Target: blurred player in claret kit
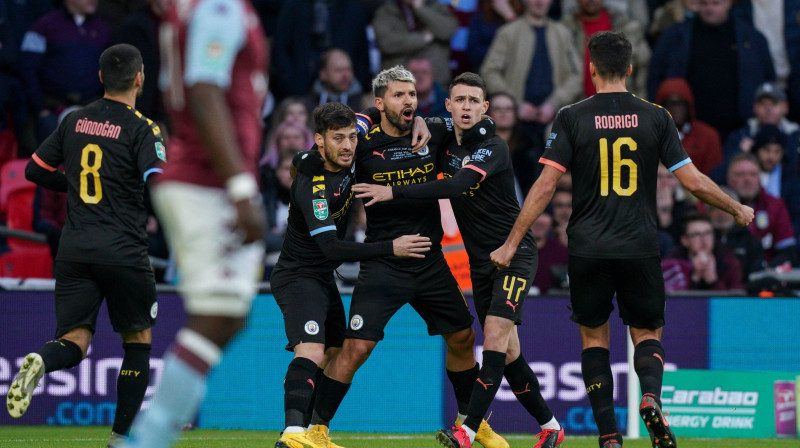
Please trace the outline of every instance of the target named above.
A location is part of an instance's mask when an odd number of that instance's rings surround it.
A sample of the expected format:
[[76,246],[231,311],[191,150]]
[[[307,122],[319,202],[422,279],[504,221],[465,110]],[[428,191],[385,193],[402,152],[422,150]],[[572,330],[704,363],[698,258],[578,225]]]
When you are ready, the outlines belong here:
[[657,239],[656,188],[658,166],[661,161],[690,192],[703,201],[733,215],[738,225],[747,225],[753,218],[753,209],[736,202],[694,166],[682,146],[673,121],[665,109],[636,97],[626,90],[626,80],[632,71],[630,42],[621,34],[610,32],[593,34],[588,43],[590,58],[589,70],[598,93],[588,99],[561,109],[556,118],[542,158],[543,172],[532,188],[506,242],[491,254],[492,261],[500,268],[507,268],[521,241],[553,196],[557,181],[567,169],[571,169],[573,182],[573,211],[568,224],[571,319],[579,324],[583,348],[581,360],[583,377],[600,435],[599,443],[602,448],[622,448],[622,436],[617,426],[613,402],[613,378],[609,358],[609,317],[613,309],[612,299],[616,293],[620,316],[629,329],[635,347],[634,366],[643,394],[640,413],[648,429],[653,447],[670,448],[677,446],[674,436],[662,412],[660,400],[665,356],[660,340],[664,324],[665,296]]
[[[117,405],[109,447],[116,447],[126,436],[143,400],[149,381],[150,366],[151,332],[157,313],[155,281],[148,257],[148,240],[145,228],[148,215],[143,196],[145,186],[161,169],[156,166],[167,156],[159,127],[133,107],[145,81],[141,53],[131,45],[121,44],[110,47],[99,58],[100,78],[105,90],[104,97],[68,115],[36,151],[25,170],[28,179],[47,188],[68,193],[68,211],[55,265],[56,339],[48,342],[37,352],[27,355],[7,397],[8,411],[14,417],[21,417],[29,406],[35,387],[44,374],[77,366],[86,355],[94,334],[100,306],[105,298],[112,328],[122,336],[124,354],[117,382]],[[63,164],[65,172],[57,170]]]
[[166,355],[161,381],[148,409],[135,421],[127,447],[148,448],[169,447],[177,441],[183,427],[195,418],[205,393],[208,371],[220,361],[222,349],[244,325],[263,270],[263,247],[264,215],[255,176],[261,140],[261,108],[265,97],[268,47],[257,16],[247,0],[189,0],[172,3],[160,30],[162,71],[161,78],[165,102],[171,118],[171,160],[153,191],[154,202],[174,251],[181,275],[179,287],[189,319]]

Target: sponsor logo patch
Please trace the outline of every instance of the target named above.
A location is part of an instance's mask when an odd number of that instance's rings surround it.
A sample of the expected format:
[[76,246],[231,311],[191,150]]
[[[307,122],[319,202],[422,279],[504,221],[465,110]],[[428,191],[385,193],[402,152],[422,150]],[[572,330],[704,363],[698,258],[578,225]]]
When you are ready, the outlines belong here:
[[166,162],[166,153],[165,146],[160,142],[155,142],[155,149],[157,157],[161,160],[165,162]]
[[314,213],[315,217],[319,220],[324,220],[328,218],[329,214],[328,205],[326,199],[314,199],[313,202]]

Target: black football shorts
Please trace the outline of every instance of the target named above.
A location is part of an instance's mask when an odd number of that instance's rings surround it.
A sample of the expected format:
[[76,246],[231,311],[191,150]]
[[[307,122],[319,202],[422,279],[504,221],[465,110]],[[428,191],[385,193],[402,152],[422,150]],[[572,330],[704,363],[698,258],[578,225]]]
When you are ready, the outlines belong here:
[[665,294],[663,276],[659,257],[628,259],[609,259],[589,258],[569,255],[568,269],[572,312],[571,319],[581,325],[592,328],[605,324],[614,308],[612,301],[616,292],[620,316],[625,324],[634,328],[647,329],[656,329],[664,326]]
[[294,273],[289,270],[280,270],[273,274],[270,281],[272,293],[283,315],[287,340],[286,350],[293,351],[294,347],[300,343],[319,343],[329,347],[341,347],[344,341],[345,323],[346,318],[342,301],[332,271],[326,274],[312,273]]
[[88,326],[92,333],[95,333],[97,317],[103,300],[106,300],[110,321],[115,332],[122,333],[139,331],[152,327],[155,322],[158,310],[154,275],[149,265],[129,266],[105,265],[71,261],[56,261],[54,270],[56,279],[55,296],[57,327],[55,337],[59,338],[71,330],[81,326]]
[[505,318],[513,321],[518,325],[522,323],[522,308],[529,291],[536,272],[538,261],[537,252],[533,249],[519,249],[508,268],[500,270],[493,264],[485,264],[480,267],[472,268],[470,272],[475,310],[482,328],[487,315]]
[[385,327],[391,318],[404,304],[409,303],[426,322],[429,335],[440,335],[452,333],[471,327],[474,319],[470,312],[463,294],[451,272],[441,251],[426,254],[425,261],[411,268],[402,269],[391,263],[381,259],[371,260],[361,262],[359,277],[353,292],[346,337],[376,341],[383,339]]

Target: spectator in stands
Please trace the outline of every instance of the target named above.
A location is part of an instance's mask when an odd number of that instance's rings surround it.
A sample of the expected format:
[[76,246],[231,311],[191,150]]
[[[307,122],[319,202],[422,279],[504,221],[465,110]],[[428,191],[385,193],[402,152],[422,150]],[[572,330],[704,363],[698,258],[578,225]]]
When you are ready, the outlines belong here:
[[551,203],[553,215],[553,231],[555,238],[565,246],[569,245],[566,231],[572,211],[572,193],[571,189],[556,188]]
[[468,49],[467,56],[473,70],[477,72],[480,68],[497,31],[502,25],[512,22],[523,15],[524,8],[521,0],[480,0],[478,10],[470,19],[468,34]]
[[656,94],[655,102],[664,107],[669,111],[677,127],[683,145],[695,166],[703,173],[707,175],[722,161],[722,146],[718,132],[711,126],[695,118],[694,96],[688,83],[683,78],[672,78],[663,81]]
[[553,267],[557,270],[565,271],[568,259],[567,247],[554,237],[553,232],[553,218],[547,213],[542,213],[534,222],[531,228],[538,250],[538,262],[537,273],[532,284],[537,287],[541,293],[545,293],[552,287],[561,288],[561,284],[554,284],[554,276]]
[[699,9],[699,0],[671,0],[656,9],[653,14],[652,19],[647,32],[649,42],[655,43],[664,31],[674,25],[682,23],[695,17]]
[[[281,192],[279,178],[280,161],[287,157],[287,152],[292,155],[298,151],[310,149],[314,143],[312,134],[305,124],[287,120],[280,124],[264,145],[266,149],[259,163],[260,171],[262,199],[266,213],[268,225],[274,226],[280,218],[277,215]],[[284,221],[286,217],[282,216]]]
[[425,56],[430,60],[434,70],[434,79],[442,86],[448,85],[451,75],[449,66],[450,50],[449,43],[458,28],[458,21],[446,5],[436,0],[399,0],[388,1],[378,8],[373,23],[376,35],[376,41],[382,56],[382,68],[388,68],[397,65],[406,65],[412,56]]
[[798,19],[800,15],[800,1],[796,0],[771,1],[759,0],[738,0],[732,10],[733,15],[741,17],[756,28],[766,37],[775,69],[778,85],[787,88],[795,119],[800,116],[800,23]]
[[[727,247],[732,250],[739,260],[742,270],[742,279],[746,281],[750,273],[764,269],[764,254],[760,243],[750,232],[747,228],[736,225],[735,220],[731,215],[719,209],[709,206],[708,211],[710,219],[715,231],[715,237],[718,243]],[[727,194],[737,201],[741,200],[733,190],[726,186],[719,187]]]
[[752,112],[753,116],[748,119],[745,126],[733,132],[726,141],[724,146],[723,163],[712,172],[712,177],[718,181],[724,180],[727,173],[728,162],[736,153],[753,153],[754,138],[763,126],[770,125],[777,126],[786,136],[785,154],[788,164],[797,167],[798,159],[798,151],[800,147],[800,125],[786,118],[789,108],[786,94],[775,83],[764,83],[758,87],[755,94]]
[[35,232],[43,234],[46,236],[52,258],[55,260],[58,249],[59,241],[66,217],[67,199],[67,193],[60,192],[37,186],[34,198],[33,207],[33,216],[32,227]]
[[36,130],[38,142],[42,142],[57,126],[58,115],[64,108],[75,105],[83,105],[102,96],[102,86],[97,76],[99,55],[111,44],[111,28],[94,15],[98,0],[65,0],[63,6],[40,17],[25,35],[21,44],[20,71],[30,110],[38,119]]
[[697,290],[720,290],[743,289],[741,266],[734,253],[725,246],[715,244],[714,230],[710,218],[706,214],[699,212],[693,212],[685,215],[681,221],[681,235],[680,244],[669,258],[684,261],[681,265],[688,280],[688,289]]
[[761,83],[774,80],[775,75],[766,40],[762,34],[741,19],[732,19],[729,14],[732,0],[700,0],[700,8],[696,17],[667,29],[658,40],[654,48],[647,85],[649,98],[655,98],[657,89],[663,80],[680,76],[687,80],[695,97],[696,118],[716,128],[724,142],[730,132],[742,126],[751,112],[753,104],[753,93]]
[[[19,68],[20,47],[24,35],[35,21],[53,8],[52,0],[19,0],[0,2],[0,131],[11,128],[18,142],[20,155],[27,155],[32,153],[36,145],[32,136],[23,132],[28,122],[28,111],[20,77]],[[12,122],[6,121],[9,116]],[[12,156],[17,157],[16,153]]]
[[646,23],[633,20],[623,12],[602,0],[577,0],[578,8],[563,16],[561,22],[571,31],[574,45],[583,57],[582,65],[583,69],[583,93],[585,97],[595,95],[596,91],[589,72],[589,54],[587,44],[589,37],[593,34],[600,31],[612,31],[623,32],[632,45],[633,49],[633,71],[627,83],[628,90],[637,95],[642,96],[645,92],[647,72],[650,56],[650,49],[644,37]]
[[796,250],[797,246],[793,227],[786,206],[782,200],[763,191],[760,185],[760,169],[757,159],[751,154],[742,153],[734,156],[731,161],[728,168],[727,183],[738,195],[741,203],[753,207],[756,217],[748,227],[752,235],[760,240],[766,261],[772,266],[778,265],[788,261],[793,264],[796,258]]
[[143,60],[145,78],[152,81],[144,84],[142,92],[137,100],[137,109],[152,120],[161,123],[166,122],[166,114],[164,110],[158,80],[160,68],[160,53],[157,35],[161,17],[166,10],[168,0],[150,0],[147,5],[140,10],[128,16],[120,28],[116,32],[113,39],[114,43],[128,43],[140,50]]
[[265,238],[267,244],[266,252],[280,251],[283,244],[284,235],[287,227],[288,210],[290,201],[290,191],[292,183],[291,171],[292,159],[301,150],[294,148],[288,148],[281,150],[278,164],[271,179],[266,180],[272,184],[268,186],[262,184],[262,191],[266,186],[269,193],[269,199],[266,194],[264,198],[268,222],[267,234]]
[[[499,29],[483,63],[480,74],[485,79],[490,95],[502,92],[510,93],[518,107],[517,120],[522,123],[525,133],[531,136],[533,152],[541,154],[544,150],[545,130],[554,118],[558,109],[579,99],[582,93],[580,56],[567,30],[563,25],[548,18],[547,13],[553,0],[526,0],[524,15]],[[515,165],[516,170],[533,174],[520,177],[520,184],[525,194],[541,170],[537,158],[532,160],[521,157],[514,162],[523,162],[520,166]]]
[[370,80],[366,28],[367,24],[365,9],[358,0],[285,0],[283,4],[278,19],[272,47],[274,67],[272,71],[273,85],[276,96],[279,100],[291,95],[304,96],[308,94],[319,71],[318,61],[323,53],[330,48],[338,48],[346,52],[351,59],[355,76],[363,86],[369,84]]
[[318,77],[314,82],[311,93],[307,97],[308,108],[312,110],[317,106],[330,102],[341,102],[356,110],[362,110],[362,98],[363,88],[359,81],[354,78],[352,63],[348,54],[337,48],[333,48],[324,52],[321,58]]
[[414,76],[416,83],[416,87],[418,102],[417,115],[424,117],[450,117],[450,113],[446,109],[445,100],[449,95],[434,78],[434,70],[431,61],[425,56],[414,56],[408,61],[407,68]]
[[494,121],[496,126],[496,134],[508,144],[515,176],[523,197],[527,194],[541,171],[542,166],[538,161],[543,153],[543,145],[535,145],[531,135],[526,132],[517,117],[518,106],[513,97],[507,93],[499,92],[489,97],[489,108],[488,113]]
[[[637,22],[645,29],[650,21],[650,14],[646,2],[639,0],[605,0],[605,4],[622,13],[629,19]],[[579,9],[580,0],[560,0],[561,6],[565,14],[571,14]]]
[[310,112],[307,104],[302,98],[293,96],[286,98],[280,102],[273,112],[270,119],[269,131],[274,131],[283,121],[288,121],[302,124],[309,128],[310,120]]
[[764,125],[754,139],[753,149],[760,166],[760,182],[762,189],[771,195],[782,199],[786,206],[793,224],[795,235],[800,234],[800,178],[797,174],[796,168],[786,156],[786,135],[773,125]]

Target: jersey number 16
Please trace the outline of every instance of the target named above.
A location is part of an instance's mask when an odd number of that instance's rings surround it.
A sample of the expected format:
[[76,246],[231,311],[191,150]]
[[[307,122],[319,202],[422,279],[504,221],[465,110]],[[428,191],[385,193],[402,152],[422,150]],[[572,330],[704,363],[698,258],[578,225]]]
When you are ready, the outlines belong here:
[[[608,139],[602,137],[599,142],[600,158],[600,194],[605,197],[609,195],[609,177],[612,177],[612,187],[615,193],[620,196],[631,196],[637,189],[637,178],[638,172],[636,163],[631,159],[625,159],[621,158],[621,151],[623,146],[627,146],[630,151],[637,151],[637,144],[631,137],[620,137],[615,140],[612,145],[612,169],[609,173]],[[628,180],[626,189],[622,187],[622,166],[628,167]]]

